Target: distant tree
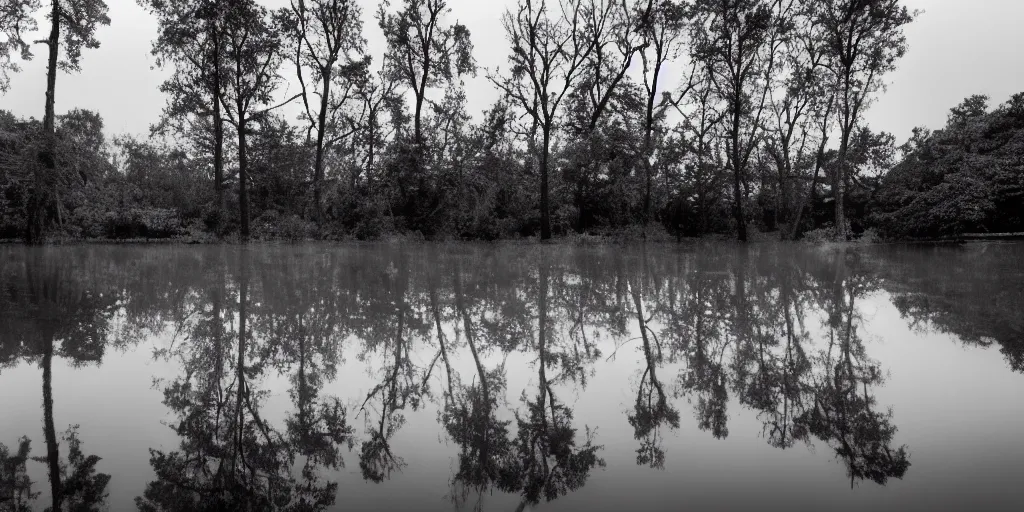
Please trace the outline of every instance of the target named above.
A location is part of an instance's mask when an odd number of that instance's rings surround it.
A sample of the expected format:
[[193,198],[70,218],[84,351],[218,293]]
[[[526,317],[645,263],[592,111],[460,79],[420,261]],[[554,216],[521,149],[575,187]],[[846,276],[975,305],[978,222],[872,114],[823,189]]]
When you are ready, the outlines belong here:
[[985,115],[988,111],[988,106],[989,96],[984,94],[976,94],[966,98],[957,106],[950,109],[947,120],[948,125],[953,125],[960,123]]
[[595,39],[587,36],[584,30],[588,14],[594,7],[593,0],[570,0],[560,3],[561,10],[554,18],[547,8],[547,1],[519,0],[516,8],[505,11],[502,21],[512,52],[509,58],[511,68],[508,76],[489,75],[489,79],[515,104],[526,112],[540,132],[541,144],[539,151],[540,186],[541,240],[551,238],[549,192],[549,162],[552,139],[562,102],[583,73],[583,69],[595,46]]
[[400,129],[394,122],[388,123],[389,105],[394,102],[398,85],[387,73],[381,71],[375,75],[368,73],[356,91],[356,99],[359,104],[359,112],[355,121],[357,128],[353,141],[355,157],[362,162],[359,166],[364,174],[367,192],[372,194],[379,191],[375,190],[374,179],[382,151],[388,139]]
[[567,182],[575,186],[576,228],[580,232],[585,228],[588,208],[587,190],[608,161],[608,154],[618,154],[611,150],[605,151],[600,125],[614,115],[616,100],[628,92],[629,79],[627,74],[643,43],[629,3],[612,0],[594,0],[589,3],[584,11],[582,34],[593,48],[584,63],[578,84],[570,94],[568,107],[570,111],[566,125],[569,140],[578,148],[566,170]]
[[[779,228],[794,223],[794,217],[800,217],[803,206],[795,207],[803,188],[800,183],[807,178],[802,175],[814,153],[815,142],[828,142],[827,129],[821,131],[814,129],[824,121],[828,121],[833,106],[827,103],[834,93],[827,82],[827,71],[822,64],[824,59],[819,29],[807,14],[806,3],[800,5],[793,19],[793,27],[789,37],[785,39],[781,48],[776,72],[770,78],[770,118],[763,149],[775,166],[775,183],[770,187],[774,192],[774,224]],[[793,236],[793,230],[782,233],[783,238]],[[817,179],[816,171],[809,188],[813,188]],[[821,153],[826,148],[822,144]]]
[[[644,142],[642,158],[644,173],[643,221],[645,225],[650,221],[652,206],[652,185],[654,177],[654,163],[656,147],[656,136],[660,126],[664,121],[666,109],[672,101],[678,102],[680,98],[662,94],[663,82],[663,72],[667,63],[678,57],[681,49],[686,26],[690,15],[687,3],[669,1],[657,2],[653,0],[641,0],[635,5],[633,15],[637,20],[638,30],[642,42],[639,52],[643,68],[643,86],[645,101],[645,113],[643,126]],[[685,87],[681,94],[687,93],[690,87]]]
[[[851,168],[865,162],[873,167],[887,170],[884,174],[876,171],[878,183],[876,192],[867,206],[867,220],[885,236],[893,238],[920,237],[955,237],[972,232],[1015,232],[1024,230],[1024,174],[1019,163],[1024,146],[1024,94],[1015,94],[1009,101],[988,113],[982,95],[969,97],[950,111],[948,122],[944,129],[933,132],[918,127],[911,138],[899,148],[902,155],[898,163],[889,166],[886,162],[895,158],[896,149],[891,147],[891,137],[877,138],[851,137],[849,158]],[[881,160],[881,165],[872,162]]]
[[758,145],[759,132],[762,126],[761,117],[766,104],[768,80],[776,69],[778,51],[789,25],[789,17],[792,13],[792,3],[781,0],[707,0],[698,4],[698,17],[693,26],[693,57],[699,61],[721,99],[725,101],[728,114],[724,124],[728,164],[733,176],[733,212],[739,241],[747,241],[746,219],[743,208],[748,168],[751,157]]
[[[714,85],[705,73],[698,69],[686,86],[689,91],[671,104],[683,118],[674,128],[675,138],[666,144],[666,160],[673,161],[676,169],[670,186],[676,196],[672,217],[673,225],[679,236],[685,231],[693,234],[703,234],[717,230],[723,218],[715,212],[721,209],[723,196],[726,192],[728,179],[722,148],[723,130],[727,112],[717,100]],[[683,225],[685,221],[689,221],[689,225]]]

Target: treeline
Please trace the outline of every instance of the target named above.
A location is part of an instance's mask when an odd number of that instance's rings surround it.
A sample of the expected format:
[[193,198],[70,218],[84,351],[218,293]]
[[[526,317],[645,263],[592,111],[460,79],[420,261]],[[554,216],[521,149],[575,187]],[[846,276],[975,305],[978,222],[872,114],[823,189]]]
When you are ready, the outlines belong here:
[[[922,130],[897,149],[893,136],[866,128],[863,115],[908,47],[902,30],[916,15],[896,0],[619,0],[515,1],[501,16],[509,52],[507,62],[482,69],[473,57],[473,36],[443,0],[384,1],[370,14],[355,0],[295,0],[286,8],[271,11],[253,0],[139,1],[159,22],[152,49],[159,66],[173,72],[161,86],[168,104],[148,137],[124,136],[105,141],[100,114],[76,109],[58,117],[53,108],[57,69],[77,70],[83,50],[99,46],[94,30],[109,22],[102,0],[48,0],[50,28],[47,100],[43,122],[1,115],[0,236],[38,242],[50,237],[197,237],[367,239],[393,233],[417,234],[430,239],[486,239],[616,231],[681,236],[774,232],[784,240],[805,236],[845,240],[871,229],[890,237],[947,236],[974,230],[1021,230],[1021,173],[1015,158],[1020,97],[988,114],[977,97],[954,109],[948,128],[930,135]],[[12,53],[31,58],[29,39],[37,2],[22,0],[0,22],[9,42],[0,46],[3,72],[15,69]],[[500,97],[475,120],[468,112],[463,80],[482,72]],[[387,41],[382,58],[371,56],[364,34],[371,19]]]

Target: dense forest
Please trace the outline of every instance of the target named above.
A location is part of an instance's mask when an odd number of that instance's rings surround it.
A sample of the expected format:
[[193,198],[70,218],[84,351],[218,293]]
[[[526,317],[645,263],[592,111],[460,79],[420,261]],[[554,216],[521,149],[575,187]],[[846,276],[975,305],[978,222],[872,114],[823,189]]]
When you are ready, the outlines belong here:
[[[289,6],[273,11],[252,0],[138,0],[158,21],[152,49],[157,65],[170,73],[161,87],[168,103],[148,135],[105,136],[101,113],[78,109],[55,113],[58,72],[76,72],[110,18],[103,0],[7,0],[0,16],[0,86],[38,44],[47,48],[47,90],[42,121],[0,111],[0,237],[38,243],[48,240],[103,238],[264,239],[371,239],[399,233],[432,239],[493,239],[585,233],[667,238],[722,234],[744,241],[760,233],[783,239],[847,240],[856,237],[955,237],[969,232],[1024,231],[1024,176],[1019,159],[1024,123],[1024,94],[992,109],[986,96],[972,96],[951,110],[947,127],[932,133],[921,127],[905,145],[866,126],[863,116],[908,48],[903,30],[917,16],[896,0],[563,0],[517,0],[500,15],[509,49],[507,62],[485,67],[473,59],[473,36],[444,0],[386,0],[369,13],[355,0],[292,0]],[[467,110],[464,78],[484,74],[500,99],[476,117]],[[382,56],[371,55],[365,35],[379,29],[387,44]],[[34,42],[36,30],[49,36]]]

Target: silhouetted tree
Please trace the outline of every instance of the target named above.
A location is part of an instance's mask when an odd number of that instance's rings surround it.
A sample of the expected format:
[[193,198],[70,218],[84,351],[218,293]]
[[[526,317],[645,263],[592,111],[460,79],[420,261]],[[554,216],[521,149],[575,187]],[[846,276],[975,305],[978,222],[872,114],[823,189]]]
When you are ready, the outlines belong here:
[[[541,145],[531,156],[539,159],[540,187],[540,239],[545,240],[551,238],[549,183],[551,145],[562,102],[583,73],[583,68],[594,49],[595,40],[584,33],[588,15],[595,7],[594,0],[572,0],[559,3],[560,13],[550,13],[546,1],[521,0],[514,8],[505,12],[502,21],[512,52],[509,58],[510,69],[508,76],[489,75],[489,79],[513,102],[527,113],[540,133]],[[534,148],[535,141],[531,132],[530,146]]]
[[[315,157],[312,182],[313,194],[312,214],[317,223],[321,221],[323,182],[325,178],[325,155],[339,142],[352,135],[358,128],[349,110],[366,73],[370,58],[364,54],[366,42],[362,34],[361,9],[351,0],[293,0],[286,21],[293,48],[291,59],[295,65],[305,109],[304,116],[310,131],[315,133]],[[310,84],[305,77],[306,71],[310,73]]]

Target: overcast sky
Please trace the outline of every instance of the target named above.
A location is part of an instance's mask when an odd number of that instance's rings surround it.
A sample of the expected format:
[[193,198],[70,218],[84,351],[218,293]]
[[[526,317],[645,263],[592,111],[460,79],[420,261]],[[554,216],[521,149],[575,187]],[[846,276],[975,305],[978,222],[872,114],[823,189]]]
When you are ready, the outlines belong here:
[[[910,48],[896,71],[885,77],[888,88],[865,115],[872,129],[894,133],[899,144],[909,137],[912,127],[922,125],[937,129],[944,124],[948,109],[970,94],[989,94],[993,106],[1006,100],[1012,93],[1024,91],[1024,32],[1018,28],[1024,19],[1024,0],[904,0],[908,7],[925,11],[905,30]],[[101,48],[84,52],[81,74],[59,74],[55,101],[58,114],[75,107],[96,110],[104,117],[107,135],[126,133],[144,134],[159,115],[165,101],[157,88],[168,72],[156,69],[149,49],[156,32],[155,20],[132,0],[108,0],[111,25],[97,30]],[[508,49],[500,22],[500,13],[514,0],[449,0],[453,16],[470,29],[478,65],[491,68],[505,63]],[[0,99],[0,107],[26,117],[42,118],[45,87],[45,47],[36,46],[37,57],[12,78],[10,91]],[[466,82],[469,111],[475,115],[495,100],[497,94],[481,73]],[[383,51],[380,31],[372,17],[378,0],[359,0],[363,6],[364,30],[376,63]],[[283,6],[287,0],[263,0],[270,7]]]

